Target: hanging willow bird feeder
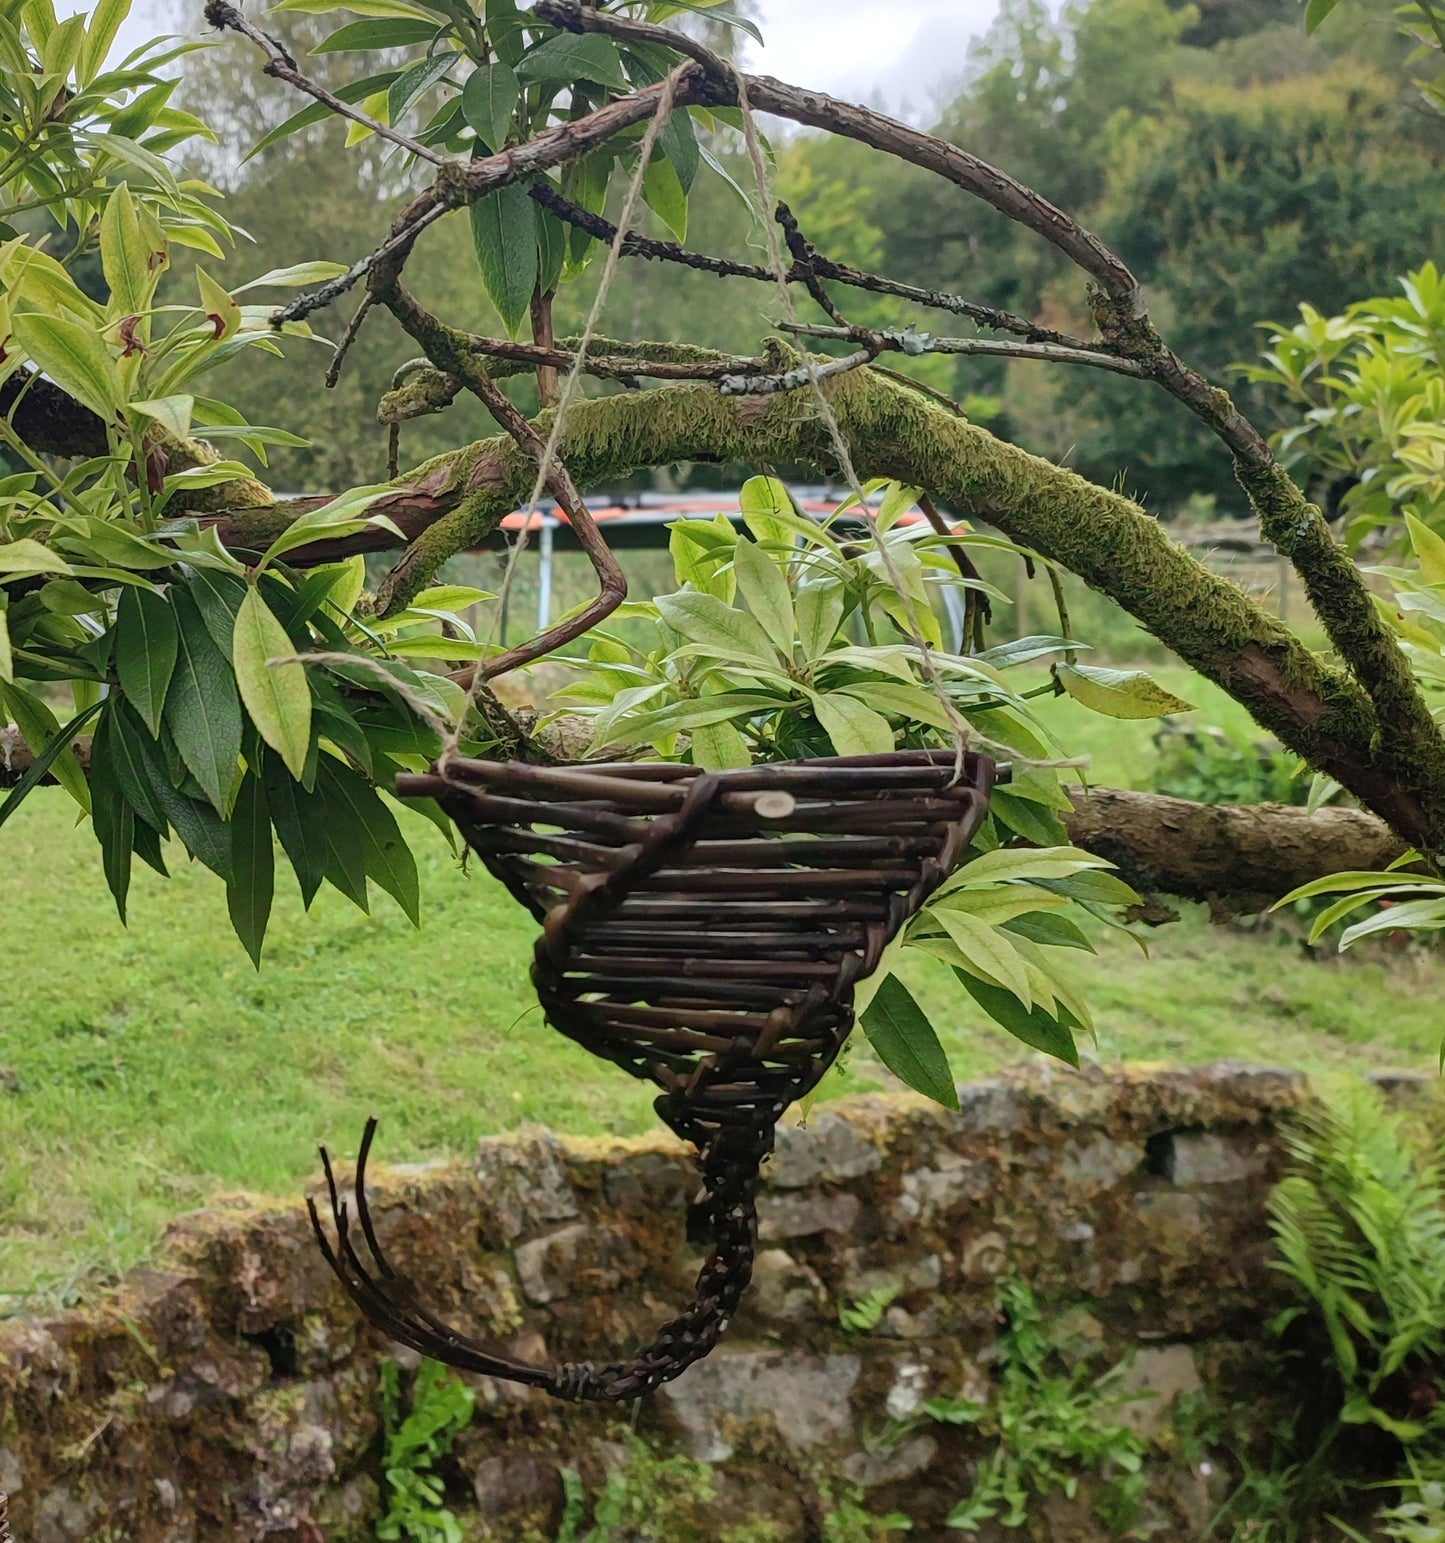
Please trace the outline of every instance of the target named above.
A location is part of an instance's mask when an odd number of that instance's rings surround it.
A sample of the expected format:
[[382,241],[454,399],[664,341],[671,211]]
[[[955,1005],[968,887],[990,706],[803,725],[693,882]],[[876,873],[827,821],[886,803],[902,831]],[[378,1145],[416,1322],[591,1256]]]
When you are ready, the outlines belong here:
[[656,1110],[674,1132],[697,1147],[712,1241],[691,1305],[630,1362],[533,1365],[498,1355],[428,1313],[381,1252],[365,1201],[365,1167],[375,1123],[369,1124],[355,1179],[355,1206],[369,1262],[357,1248],[328,1163],[336,1246],[311,1212],[327,1260],[363,1313],[392,1338],[447,1364],[537,1386],[563,1398],[629,1400],[670,1380],[712,1349],[733,1315],[751,1276],[756,1240],[755,1190],[782,1112],[812,1089],[836,1059],[854,1022],[854,987],[876,968],[887,945],[960,861],[984,818],[998,769],[986,755],[903,750],[889,754],[783,763],[712,773],[687,765],[631,763],[545,768],[518,763],[451,760],[432,774],[398,777],[400,795],[436,798],[489,869],[542,924],[531,975],[550,1024],[595,1054],[660,1087]]

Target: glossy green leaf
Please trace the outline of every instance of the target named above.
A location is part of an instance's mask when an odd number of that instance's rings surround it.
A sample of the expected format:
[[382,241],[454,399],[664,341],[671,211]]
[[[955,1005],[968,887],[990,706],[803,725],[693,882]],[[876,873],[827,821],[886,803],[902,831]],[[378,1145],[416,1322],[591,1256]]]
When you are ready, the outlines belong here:
[[103,871],[120,919],[125,924],[131,875],[135,817],[116,772],[111,740],[111,714],[101,716],[93,736],[90,771],[92,826],[101,849]]
[[837,693],[813,695],[812,701],[817,717],[832,743],[835,753],[841,756],[868,755],[888,752],[895,748],[894,732],[884,717],[850,696]]
[[109,756],[116,776],[132,808],[140,818],[160,835],[168,834],[168,823],[162,806],[155,793],[147,767],[147,758],[159,755],[160,749],[129,701],[121,694],[108,699],[106,714]]
[[748,767],[752,763],[752,758],[745,740],[731,721],[720,721],[695,728],[691,735],[691,747],[693,763],[709,771]]
[[906,987],[895,975],[889,975],[876,989],[871,1001],[861,1016],[861,1025],[878,1058],[908,1086],[950,1109],[959,1109],[957,1091],[945,1052],[929,1020]]
[[274,897],[274,853],[269,813],[262,779],[252,771],[246,774],[239,789],[230,823],[232,843],[232,877],[227,886],[228,911],[234,930],[258,970]]
[[62,557],[32,538],[23,539],[0,546],[0,575],[27,576],[41,573],[72,574],[72,568]]
[[461,109],[466,122],[493,152],[500,151],[505,144],[510,124],[520,96],[520,87],[515,72],[503,62],[479,65],[466,80],[461,93]]
[[783,657],[791,657],[795,635],[794,603],[787,579],[781,568],[756,542],[744,540],[737,542],[734,552],[734,566],[739,594]]
[[1110,669],[1102,667],[1064,663],[1056,666],[1056,675],[1070,696],[1092,710],[1117,719],[1149,719],[1193,710],[1193,705],[1165,690],[1144,671]]
[[[308,910],[327,873],[330,856],[325,832],[326,806],[323,798],[307,792],[292,776],[276,754],[267,750],[264,756],[264,779],[267,802],[276,831],[297,879],[304,905]],[[361,881],[364,889],[364,865],[359,865]]]
[[644,174],[642,190],[644,200],[668,228],[678,242],[686,241],[688,223],[688,199],[677,172],[670,161],[660,155],[653,155]]
[[797,634],[805,658],[810,662],[816,662],[826,653],[836,637],[844,609],[843,585],[834,579],[803,583],[798,590],[795,602]]
[[419,924],[419,882],[414,858],[393,815],[373,788],[351,770],[323,760],[319,783],[329,803],[339,811],[344,811],[351,828],[349,834],[357,839],[366,874],[394,898],[414,925]]
[[1307,35],[1313,34],[1339,4],[1339,0],[1308,0],[1305,13],[1305,30]]
[[138,413],[153,420],[180,440],[189,436],[195,397],[180,392],[160,399],[145,399],[130,402],[127,407],[128,413]]
[[624,92],[630,89],[616,45],[599,34],[576,34],[563,32],[546,39],[529,50],[515,66],[520,80],[569,83],[579,80],[586,80]]
[[266,744],[278,753],[294,777],[300,779],[311,742],[312,697],[304,666],[298,662],[277,664],[272,661],[295,658],[295,647],[256,586],[247,588],[235,620],[233,662],[241,699]]
[[418,16],[371,17],[347,23],[330,34],[310,51],[314,54],[399,48],[430,41],[436,34],[440,25],[435,19]]
[[470,215],[475,255],[484,286],[497,309],[510,336],[515,337],[529,310],[538,275],[538,252],[534,204],[524,186],[514,183],[496,189],[472,205]]
[[168,597],[129,586],[121,592],[116,620],[115,661],[120,687],[140,715],[154,738],[159,735],[163,709],[178,654],[178,625]]
[[1410,542],[1426,583],[1433,586],[1445,586],[1445,539],[1407,510],[1405,517]]
[[67,317],[26,312],[15,316],[12,322],[16,344],[56,383],[107,422],[115,417],[124,399],[113,359],[95,330]]
[[971,913],[950,907],[939,907],[931,913],[933,920],[940,924],[959,949],[968,971],[1010,991],[1020,1000],[1026,1010],[1031,1009],[1034,1003],[1024,962],[1007,938],[991,923]]
[[726,605],[713,595],[684,592],[657,597],[656,605],[665,622],[689,641],[720,652],[724,656],[734,653],[770,668],[777,668],[778,654],[767,635],[753,617]]
[[412,104],[440,83],[457,62],[456,55],[443,51],[404,70],[388,88],[387,105],[387,122],[397,124]]
[[178,586],[171,595],[178,625],[178,657],[163,713],[182,759],[220,816],[228,814],[241,746],[243,716],[230,663],[217,646],[190,592]]
[[1058,1017],[1040,1005],[1028,1010],[1010,991],[991,985],[966,971],[955,969],[955,975],[986,1014],[1021,1042],[1076,1067],[1079,1063],[1078,1048],[1069,1021],[1073,1016],[1064,1008]]
[[794,540],[796,517],[791,498],[780,479],[768,476],[753,476],[745,482],[739,494],[739,505],[747,528],[759,542],[787,546]]
[[122,182],[110,194],[100,221],[100,245],[103,273],[110,290],[110,312],[116,316],[135,315],[148,309],[159,271],[152,275],[150,243],[143,236],[136,206],[126,183]]

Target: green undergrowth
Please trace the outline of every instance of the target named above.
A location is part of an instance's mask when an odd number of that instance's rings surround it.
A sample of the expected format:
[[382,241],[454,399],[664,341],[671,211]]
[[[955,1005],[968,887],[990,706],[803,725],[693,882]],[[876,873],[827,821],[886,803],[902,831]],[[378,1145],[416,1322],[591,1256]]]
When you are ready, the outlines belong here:
[[[201,867],[181,865],[169,884],[146,871],[137,874],[130,931],[119,926],[101,881],[97,851],[62,792],[44,789],[7,826],[0,903],[8,967],[0,1048],[0,1310],[25,1310],[66,1297],[149,1256],[168,1219],[230,1190],[294,1196],[317,1173],[316,1142],[348,1154],[368,1114],[380,1115],[379,1159],[409,1161],[468,1152],[479,1135],[537,1121],[572,1133],[637,1133],[657,1128],[648,1090],[545,1028],[527,977],[534,926],[485,872],[461,873],[439,835],[418,821],[413,829],[422,872],[423,928],[416,932],[388,901],[369,919],[327,890],[306,915],[292,889],[283,885],[264,968],[258,976],[229,931],[222,885]],[[1099,937],[1099,957],[1077,954],[1077,969],[1097,1012],[1103,1061],[1240,1056],[1331,1074],[1385,1067],[1434,1070],[1445,967],[1418,953],[1311,962],[1291,935],[1212,927],[1191,907],[1183,922],[1151,934],[1152,961],[1117,933]],[[908,970],[910,984],[933,1017],[959,1077],[978,1077],[1029,1054],[997,1029],[985,1027],[946,969],[923,961]],[[1109,723],[1063,702],[1049,704],[1065,740],[1096,752],[1102,783],[1144,785],[1153,767],[1152,725]],[[859,1035],[824,1098],[896,1086]],[[1163,684],[1200,704],[1203,721],[1230,722],[1211,686],[1165,668]]]

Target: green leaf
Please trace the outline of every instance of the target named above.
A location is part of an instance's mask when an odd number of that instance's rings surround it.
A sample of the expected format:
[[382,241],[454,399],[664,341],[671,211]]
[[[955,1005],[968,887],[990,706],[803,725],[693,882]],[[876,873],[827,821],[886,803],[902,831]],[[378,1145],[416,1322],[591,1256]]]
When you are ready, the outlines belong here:
[[191,419],[194,408],[194,397],[188,394],[180,393],[157,399],[134,400],[128,404],[128,412],[137,412],[157,422],[177,438],[185,439],[190,431]]
[[314,260],[282,268],[270,270],[232,291],[233,297],[261,287],[298,287],[325,282],[346,272],[346,265],[324,260]]
[[139,713],[154,738],[159,736],[165,700],[178,654],[178,629],[175,615],[166,596],[128,586],[120,595],[115,632],[115,659],[120,688]]
[[796,516],[791,499],[784,484],[777,477],[755,476],[745,482],[739,494],[739,505],[747,528],[759,542],[790,545],[793,539]]
[[228,291],[199,266],[195,270],[200,306],[214,325],[218,339],[228,338],[238,330],[242,320],[240,308]]
[[983,1011],[1021,1042],[1076,1067],[1080,1062],[1073,1032],[1066,1021],[1074,1016],[1063,1008],[1063,1017],[1057,1017],[1040,1005],[1028,1011],[1011,992],[989,984],[964,970],[956,969],[955,974]]
[[642,190],[644,201],[663,221],[678,242],[686,241],[688,219],[688,197],[676,170],[670,161],[655,154],[650,160],[644,174]]
[[14,316],[12,323],[16,343],[57,384],[107,422],[115,417],[124,399],[114,361],[95,330],[68,318],[28,312]]
[[1363,937],[1400,930],[1439,930],[1445,927],[1445,898],[1437,899],[1421,898],[1391,905],[1346,929],[1341,936],[1340,950],[1346,950]]
[[795,637],[794,605],[787,579],[779,566],[756,542],[743,540],[735,544],[734,565],[738,588],[745,603],[784,658],[791,658]]
[[155,794],[146,764],[148,756],[155,757],[160,753],[154,736],[149,735],[131,704],[121,695],[109,700],[106,716],[108,728],[108,750],[115,774],[133,810],[160,835],[168,834],[168,823],[162,806]]
[[[9,632],[7,610],[0,607],[0,683],[14,682],[14,666],[13,651]],[[68,582],[62,580],[54,582]]]
[[[292,777],[275,752],[264,753],[264,777],[266,797],[277,833],[295,874],[305,907],[309,908],[322,882],[326,878],[330,856],[325,833],[326,806],[323,798],[306,792]],[[364,893],[364,864],[361,868],[361,880]]]
[[438,84],[457,63],[457,56],[444,51],[407,68],[388,88],[387,122],[396,125],[413,103]]
[[154,741],[140,736],[137,742],[152,793],[166,820],[189,852],[226,882],[231,878],[231,838],[228,826],[209,805],[179,791],[170,781],[160,747]]
[[712,595],[683,592],[657,597],[656,603],[663,620],[683,637],[708,649],[717,649],[724,657],[737,654],[769,668],[777,668],[779,655],[754,617],[729,607]]
[[414,925],[419,925],[419,883],[415,861],[392,814],[375,790],[355,773],[324,757],[317,787],[322,788],[329,804],[343,813],[350,826],[349,836],[358,840],[365,873],[394,898]]
[[725,537],[718,526],[710,522],[681,520],[670,526],[669,547],[677,583],[690,585],[697,590],[714,596],[729,606],[736,591],[736,577],[730,561],[737,537],[731,526],[727,526]]
[[690,191],[700,164],[701,153],[690,114],[686,109],[674,108],[659,132],[658,147],[675,170],[684,192]]
[[1012,945],[993,925],[979,917],[951,907],[938,907],[930,913],[932,919],[941,925],[959,949],[969,972],[1010,991],[1020,1000],[1027,1011],[1034,1005],[1024,962]]
[[814,663],[825,654],[837,635],[844,608],[843,585],[834,579],[801,584],[797,593],[795,607],[797,634],[805,659]]
[[117,316],[134,315],[148,310],[159,271],[152,275],[150,243],[143,236],[137,210],[126,183],[121,182],[110,194],[100,221],[100,243],[103,275],[110,290],[110,313]]
[[366,51],[400,47],[429,41],[436,35],[439,25],[435,19],[411,15],[371,18],[347,23],[330,34],[309,52],[316,54],[350,51]]
[[1430,586],[1445,586],[1445,540],[1408,510],[1405,517],[1412,547],[1421,567],[1424,579]]
[[812,694],[813,709],[838,755],[846,756],[884,753],[895,749],[894,733],[886,718],[851,697],[837,693],[825,694]]
[[101,848],[103,870],[122,924],[126,921],[134,835],[134,815],[115,770],[111,738],[111,715],[107,713],[101,718],[93,736],[90,771],[90,785],[93,829]]
[[231,665],[215,643],[191,593],[178,586],[171,592],[178,625],[178,659],[163,712],[182,759],[220,816],[228,813],[241,748],[242,714]]
[[241,699],[266,744],[278,753],[294,778],[300,779],[307,758],[311,735],[312,697],[304,666],[298,662],[275,665],[270,661],[294,658],[296,648],[256,587],[248,587],[235,620],[233,662]]
[[1308,0],[1305,15],[1305,30],[1307,35],[1312,35],[1339,4],[1339,0]]
[[[73,728],[62,728],[55,714],[41,700],[18,685],[3,685],[0,689],[0,701],[5,701],[23,739],[37,758],[59,742],[56,752],[46,760],[45,768],[86,813],[90,813],[90,787],[71,747]],[[86,710],[81,719],[90,719],[90,710]]]
[[851,682],[838,688],[839,692],[854,697],[880,713],[898,716],[915,723],[922,723],[946,730],[953,728],[953,723],[936,693],[917,686],[891,680]]
[[274,854],[269,814],[262,779],[248,771],[240,786],[230,824],[232,844],[232,877],[227,886],[227,905],[233,928],[258,970],[274,897]]
[[521,59],[526,43],[524,32],[525,21],[514,0],[486,0],[485,9],[487,35],[497,57],[514,69]]
[[1074,948],[1090,952],[1097,952],[1085,933],[1067,917],[1041,911],[1034,907],[1022,914],[1011,917],[1001,924],[1005,929],[1041,946]]
[[515,183],[495,189],[472,205],[470,215],[474,249],[483,284],[496,307],[510,336],[515,337],[528,312],[538,275],[538,252],[534,206],[525,186]]
[[709,771],[748,767],[752,764],[752,758],[745,740],[736,727],[729,720],[696,727],[691,734],[691,750],[694,763]]
[[23,539],[0,546],[0,573],[19,577],[43,573],[54,573],[69,576],[73,570],[63,558],[34,539]]
[[461,94],[461,109],[466,122],[493,152],[500,151],[506,142],[509,127],[520,96],[520,87],[515,72],[504,63],[495,62],[477,67],[465,82]]
[[1145,672],[1065,663],[1056,666],[1056,675],[1070,696],[1092,710],[1117,719],[1149,719],[1193,710],[1193,705],[1165,690]]
[[929,1020],[906,987],[896,976],[889,975],[878,987],[861,1017],[861,1025],[872,1047],[886,1067],[910,1087],[950,1109],[959,1109],[957,1092],[946,1055]]
[[1031,799],[1020,798],[1005,788],[995,788],[990,807],[995,818],[1014,832],[1041,847],[1057,845],[1067,839],[1067,831],[1055,813]]
[[624,92],[630,89],[617,47],[608,39],[598,34],[560,33],[536,45],[523,56],[517,66],[517,75],[521,80],[571,83],[577,80],[586,80]]
[[20,722],[20,714],[15,712],[15,697],[26,695],[17,688],[0,686],[0,703],[7,703],[35,757],[30,767],[0,805],[0,827],[6,823],[33,789],[54,769],[57,779],[64,781],[60,769],[68,759],[81,781],[85,780],[70,748],[75,737],[88,721],[100,711],[102,703],[94,704],[75,717],[60,730],[44,735],[38,751]]
[[246,585],[231,574],[202,568],[194,573],[189,588],[209,633],[222,655],[229,659],[233,652],[235,620],[246,591]]
[[122,24],[130,12],[132,0],[100,0],[91,15],[86,38],[77,62],[77,79],[80,85],[87,87],[99,72]]
[[1399,889],[1424,886],[1428,892],[1434,892],[1440,881],[1425,875],[1379,871],[1342,871],[1304,884],[1291,891],[1270,909],[1277,910],[1296,901],[1323,894],[1375,889],[1385,893]]
[[[333,116],[333,109],[326,103],[316,102],[292,115],[268,133],[249,150],[242,162],[250,160],[281,140],[307,127],[330,121]],[[389,86],[399,72],[392,70],[337,87],[334,95],[348,104],[356,103]],[[330,8],[339,9],[339,5]]]

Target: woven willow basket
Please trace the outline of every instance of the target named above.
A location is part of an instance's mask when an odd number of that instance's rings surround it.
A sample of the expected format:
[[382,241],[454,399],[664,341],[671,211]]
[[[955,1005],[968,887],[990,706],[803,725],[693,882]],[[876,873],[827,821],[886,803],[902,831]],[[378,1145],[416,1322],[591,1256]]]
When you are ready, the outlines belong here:
[[327,1167],[338,1244],[333,1248],[311,1209],[328,1260],[361,1310],[392,1338],[453,1366],[525,1382],[571,1399],[630,1399],[672,1378],[712,1349],[732,1316],[751,1275],[756,1238],[755,1191],[783,1110],[812,1089],[836,1058],[852,1028],[854,987],[876,968],[884,949],[961,859],[985,816],[997,768],[983,755],[905,750],[883,755],[781,763],[718,773],[669,764],[625,763],[556,768],[457,759],[431,775],[398,777],[399,794],[436,798],[486,865],[542,925],[531,974],[550,1024],[594,1053],[659,1086],[658,1114],[698,1152],[713,1243],[690,1306],[629,1363],[538,1366],[498,1356],[427,1312],[381,1254],[365,1205],[365,1166],[375,1125],[368,1125],[355,1180],[355,1204],[371,1262],[364,1261],[350,1237],[347,1210]]

